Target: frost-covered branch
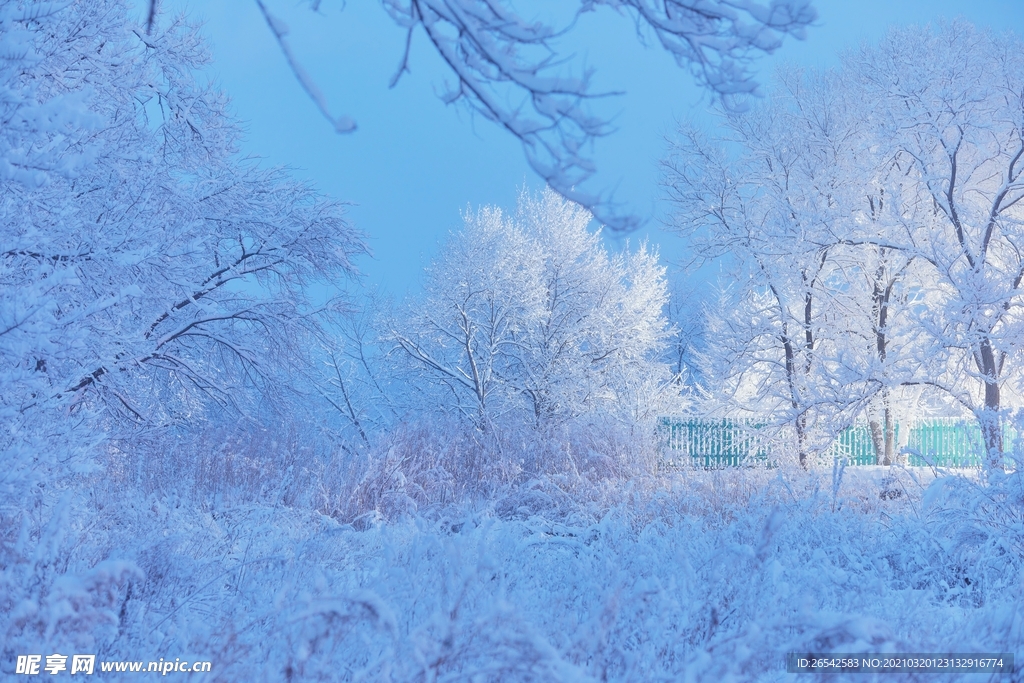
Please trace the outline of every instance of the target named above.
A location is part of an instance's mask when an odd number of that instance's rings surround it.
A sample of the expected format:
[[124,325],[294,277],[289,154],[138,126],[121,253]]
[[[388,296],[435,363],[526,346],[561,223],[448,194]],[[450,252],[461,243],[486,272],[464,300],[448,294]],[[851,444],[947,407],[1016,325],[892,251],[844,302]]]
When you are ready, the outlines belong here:
[[[411,42],[420,29],[457,81],[441,98],[447,103],[463,102],[519,140],[529,165],[551,187],[566,198],[585,206],[598,220],[616,230],[636,229],[641,219],[625,212],[605,194],[581,189],[596,169],[589,149],[595,140],[611,131],[609,119],[593,112],[592,102],[615,93],[593,91],[590,72],[570,73],[560,52],[559,39],[573,31],[580,15],[603,6],[633,17],[639,32],[650,29],[682,68],[690,68],[698,82],[733,107],[742,108],[742,97],[758,92],[751,68],[755,56],[775,51],[787,35],[800,39],[817,16],[809,0],[774,0],[766,5],[752,0],[581,0],[573,18],[560,27],[552,20],[527,20],[511,0],[381,0],[385,10],[406,32],[405,46],[391,86],[408,70]],[[338,132],[352,132],[355,121],[331,115],[322,93],[295,56],[287,40],[288,27],[271,12],[264,0],[255,2],[302,87]],[[150,0],[151,13],[157,0]]]

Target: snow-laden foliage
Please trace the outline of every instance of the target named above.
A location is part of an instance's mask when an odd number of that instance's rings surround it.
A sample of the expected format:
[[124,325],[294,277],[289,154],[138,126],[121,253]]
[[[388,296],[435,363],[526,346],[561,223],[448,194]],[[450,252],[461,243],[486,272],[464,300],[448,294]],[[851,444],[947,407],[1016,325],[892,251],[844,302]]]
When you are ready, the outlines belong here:
[[516,214],[508,215],[494,207],[467,216],[464,229],[454,235],[429,270],[423,299],[413,303],[405,319],[394,324],[391,333],[398,350],[412,363],[415,384],[424,396],[422,409],[455,412],[481,429],[503,422],[529,424],[541,429],[583,418],[607,416],[629,423],[649,423],[670,405],[669,369],[660,359],[669,331],[663,312],[667,299],[664,269],[645,244],[633,253],[609,255],[598,235],[587,230],[591,215],[548,190],[539,196],[521,195]]
[[704,258],[730,257],[739,266],[730,304],[724,305],[714,325],[724,344],[711,346],[713,366],[743,408],[782,411],[801,433],[813,419],[839,415],[841,422],[874,403],[885,424],[886,457],[892,457],[893,404],[926,393],[945,401],[948,410],[972,412],[981,423],[990,467],[999,467],[1003,448],[999,412],[1019,400],[1023,266],[1020,249],[1024,219],[1024,85],[1021,40],[1011,36],[997,37],[959,22],[937,28],[895,29],[879,44],[846,56],[842,70],[820,74],[783,72],[772,96],[747,117],[726,114],[724,122],[738,145],[734,159],[699,133],[685,130],[668,165],[668,186],[679,211],[677,224]]
[[343,218],[343,208],[276,170],[264,170],[236,155],[237,127],[225,114],[225,97],[194,79],[193,71],[207,59],[194,27],[176,19],[148,36],[130,22],[124,3],[105,1],[62,3],[0,2],[0,75],[3,124],[0,128],[0,452],[4,466],[0,478],[0,565],[3,569],[5,654],[34,633],[48,642],[60,642],[64,629],[90,638],[117,626],[110,597],[139,571],[117,560],[91,567],[76,584],[51,554],[68,535],[69,519],[93,515],[96,492],[81,484],[106,472],[116,452],[151,446],[175,429],[203,424],[223,414],[258,416],[272,411],[293,368],[300,364],[333,304],[313,306],[308,294],[310,284],[346,277],[362,244]]
[[45,184],[51,176],[71,178],[96,154],[90,143],[90,136],[102,126],[102,120],[90,105],[99,94],[94,85],[108,80],[109,58],[118,48],[111,46],[105,56],[97,50],[109,21],[104,22],[103,12],[95,14],[76,31],[70,31],[61,19],[62,3],[20,3],[5,1],[0,7],[0,57],[3,61],[0,91],[0,179],[35,187]]
[[[182,498],[135,495],[102,507],[89,522],[93,530],[71,548],[57,541],[46,546],[50,563],[68,558],[73,571],[106,555],[111,547],[125,548],[131,564],[99,564],[63,579],[32,614],[20,609],[9,642],[18,647],[69,647],[88,638],[106,659],[141,659],[153,653],[214,661],[214,680],[461,680],[512,681],[784,680],[786,652],[1013,652],[1022,637],[1020,540],[1005,525],[1019,524],[1020,481],[1015,473],[995,485],[943,477],[928,487],[919,472],[829,480],[797,471],[732,470],[681,473],[661,480],[579,490],[574,496],[540,481],[480,506],[448,505],[431,513],[349,524],[303,507],[245,504],[193,506]],[[60,525],[75,532],[83,521],[63,520]],[[46,571],[40,557],[32,570]]]
[[[14,178],[3,181],[0,316],[0,353],[5,371],[2,409],[11,434],[32,417],[60,409],[72,423],[91,410],[104,413],[104,429],[152,428],[199,417],[208,405],[237,408],[274,388],[276,369],[302,357],[301,348],[318,329],[318,311],[308,302],[307,289],[313,282],[342,277],[353,269],[349,259],[361,247],[338,206],[277,171],[265,171],[235,155],[237,130],[224,113],[224,97],[193,79],[192,70],[206,59],[193,27],[177,21],[147,37],[128,24],[120,3],[81,3],[18,14],[13,3],[5,4],[9,33],[34,35],[42,44],[63,46],[32,58],[44,63],[34,72],[25,67],[28,58],[5,63],[4,76],[27,92],[44,93],[53,107],[69,98],[87,107],[89,163],[72,174],[51,173],[28,185]],[[35,148],[50,134],[66,142],[74,134],[41,126],[21,136],[24,149]],[[60,160],[60,143],[46,145]]]

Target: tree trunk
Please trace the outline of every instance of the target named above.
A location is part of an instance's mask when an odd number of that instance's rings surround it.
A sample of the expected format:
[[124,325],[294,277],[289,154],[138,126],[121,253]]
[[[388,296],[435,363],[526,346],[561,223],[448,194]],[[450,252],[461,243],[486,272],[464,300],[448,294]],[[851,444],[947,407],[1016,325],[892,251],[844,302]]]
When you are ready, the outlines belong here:
[[895,427],[892,417],[892,412],[889,400],[888,391],[886,391],[883,397],[884,441],[883,465],[888,466],[895,464],[894,450],[895,438]]
[[884,446],[883,425],[874,413],[869,418],[869,426],[875,457],[875,465],[882,465],[882,455],[884,451]]
[[896,463],[895,450],[895,429],[889,392],[886,388],[880,392],[881,400],[881,415],[876,411],[869,411],[869,426],[875,453],[875,465],[881,465],[890,466]]
[[999,412],[985,408],[979,417],[986,453],[986,468],[991,470],[998,469],[1003,469],[1002,454],[1002,438]]
[[795,421],[795,425],[800,466],[806,470],[808,467],[807,459],[806,434],[806,415],[799,415]]
[[978,416],[985,447],[985,465],[987,469],[1003,469],[1003,458],[1002,435],[1000,415],[1000,388],[998,378],[999,370],[990,340],[986,337],[982,340],[975,358],[984,379],[985,391],[984,408]]
[[[894,285],[897,280],[889,278],[886,284],[886,249],[880,249],[880,264],[875,273],[872,298],[874,303],[876,354],[880,363],[884,368],[887,358],[887,326],[889,307]],[[881,423],[879,423],[877,413],[873,415],[870,424],[877,465],[891,466],[894,462],[894,447],[895,441],[890,396],[888,388],[883,388],[880,392],[882,407]],[[869,197],[873,216],[875,212],[875,203],[873,198]],[[878,211],[882,206],[881,196],[878,202]]]

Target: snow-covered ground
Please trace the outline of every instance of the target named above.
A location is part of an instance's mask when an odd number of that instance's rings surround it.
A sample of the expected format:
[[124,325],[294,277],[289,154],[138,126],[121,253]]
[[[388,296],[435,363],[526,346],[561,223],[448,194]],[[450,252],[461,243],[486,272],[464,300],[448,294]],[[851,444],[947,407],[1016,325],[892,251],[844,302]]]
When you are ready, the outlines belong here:
[[[679,471],[659,478],[605,481],[571,492],[555,477],[506,491],[494,501],[441,506],[387,519],[369,513],[345,523],[315,510],[265,503],[205,504],[108,490],[95,518],[65,518],[64,542],[53,540],[51,562],[40,551],[22,567],[54,582],[28,588],[6,648],[68,652],[92,647],[104,660],[178,658],[213,662],[210,675],[190,674],[190,680],[565,681],[788,680],[783,657],[789,652],[1014,652],[1024,637],[1021,492],[1016,474],[982,488],[971,478],[883,468],[846,468],[837,487],[835,473],[774,470]],[[130,680],[134,674],[106,674],[101,680]]]

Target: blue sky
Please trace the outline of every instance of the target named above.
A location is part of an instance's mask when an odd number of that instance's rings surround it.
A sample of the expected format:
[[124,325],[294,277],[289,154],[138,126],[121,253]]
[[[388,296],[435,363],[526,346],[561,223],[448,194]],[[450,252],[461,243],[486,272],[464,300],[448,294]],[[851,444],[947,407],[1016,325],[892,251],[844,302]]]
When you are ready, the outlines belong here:
[[[392,90],[387,87],[400,58],[405,35],[375,0],[323,0],[319,15],[298,0],[267,0],[268,7],[288,24],[294,52],[322,90],[334,113],[351,115],[360,127],[353,134],[337,135],[300,88],[254,2],[235,0],[164,0],[164,7],[202,22],[214,56],[209,74],[231,98],[234,112],[247,131],[243,152],[292,168],[296,176],[313,181],[324,193],[352,203],[349,218],[365,233],[374,256],[359,263],[366,284],[400,296],[417,288],[423,268],[468,207],[492,204],[511,208],[520,187],[540,188],[541,180],[527,167],[517,141],[463,107],[444,105],[438,98],[448,74],[421,34],[414,37],[410,71]],[[590,188],[614,188],[616,198],[650,221],[631,241],[648,237],[670,262],[686,257],[680,239],[660,228],[667,209],[660,201],[658,162],[678,121],[695,120],[713,128],[708,95],[654,43],[645,48],[638,40],[631,20],[606,8],[583,19],[563,48],[595,71],[598,89],[626,92],[600,110],[613,118],[617,131],[598,141],[595,151],[599,171]],[[788,39],[778,52],[757,64],[762,83],[767,83],[775,65],[788,62],[813,67],[833,67],[841,50],[877,40],[891,24],[927,23],[960,15],[979,25],[1024,34],[1024,0],[815,0],[819,18],[803,42]]]

